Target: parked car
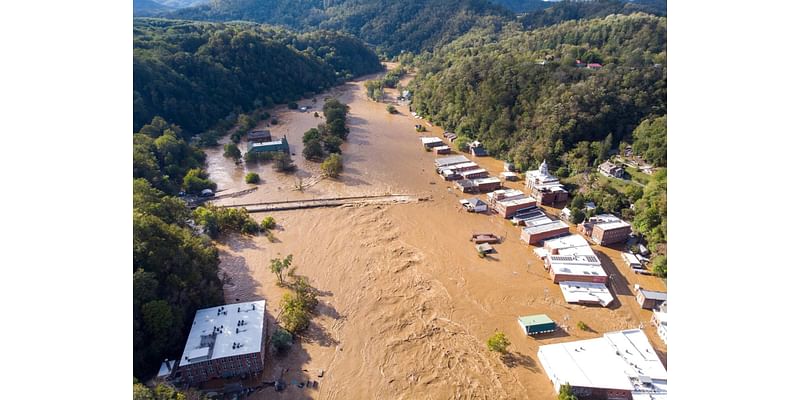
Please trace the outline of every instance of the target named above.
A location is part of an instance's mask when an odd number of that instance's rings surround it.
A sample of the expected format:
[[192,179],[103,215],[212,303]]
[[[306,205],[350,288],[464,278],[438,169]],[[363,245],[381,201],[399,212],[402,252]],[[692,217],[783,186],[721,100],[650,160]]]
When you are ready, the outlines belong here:
[[205,189],[200,193],[200,197],[213,197],[215,192],[210,189]]

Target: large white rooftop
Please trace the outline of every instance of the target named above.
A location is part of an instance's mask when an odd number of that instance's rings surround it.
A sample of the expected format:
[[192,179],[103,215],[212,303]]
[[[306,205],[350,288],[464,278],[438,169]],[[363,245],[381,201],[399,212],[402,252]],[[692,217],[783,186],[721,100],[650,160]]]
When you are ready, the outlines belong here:
[[527,226],[527,220],[526,223],[526,227],[522,230],[531,235],[544,232],[566,228],[569,227],[563,221],[559,220],[551,221],[542,223],[532,226]]
[[550,263],[550,267],[553,272],[558,275],[583,276],[604,277],[608,277],[601,265],[590,263],[565,263],[554,261]]
[[543,247],[547,249],[551,252],[556,252],[559,254],[573,254],[575,249],[580,249],[580,253],[586,253],[586,249],[593,254],[593,253],[589,244],[583,236],[576,234],[571,234],[573,235],[564,236],[557,238],[547,240],[543,242]]
[[199,362],[257,352],[261,350],[265,311],[265,300],[254,301],[233,304],[197,310],[179,365],[184,366]]
[[554,383],[557,392],[559,386],[568,383],[574,387],[581,387],[611,389],[630,391],[634,394],[645,394],[664,395],[667,391],[667,372],[643,331],[639,329],[605,333],[601,338],[546,345],[540,347],[537,355],[543,368]]
[[471,161],[465,156],[461,155],[452,156],[439,158],[438,158],[433,161],[437,167],[441,167],[449,165],[464,163]]
[[509,207],[524,204],[534,204],[535,206],[536,201],[533,197],[525,196],[523,197],[505,198],[496,202],[506,207]]
[[599,227],[603,230],[607,230],[621,228],[630,226],[630,224],[611,214],[602,214],[590,218],[588,223],[592,223],[594,227]]
[[588,282],[563,281],[558,284],[567,303],[595,303],[604,306],[608,306],[615,299],[605,284],[600,283]]

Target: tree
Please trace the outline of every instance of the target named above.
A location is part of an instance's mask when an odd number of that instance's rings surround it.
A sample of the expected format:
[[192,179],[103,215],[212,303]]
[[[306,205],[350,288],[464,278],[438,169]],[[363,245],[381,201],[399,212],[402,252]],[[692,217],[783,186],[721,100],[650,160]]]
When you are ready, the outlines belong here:
[[324,157],[325,153],[321,144],[319,140],[311,140],[305,144],[303,151],[303,155],[305,159],[315,161],[320,160]]
[[208,180],[208,174],[201,169],[197,168],[188,171],[183,180],[183,186],[187,193],[198,194],[205,189],[215,190],[217,186],[214,182]]
[[588,325],[582,321],[580,321],[577,323],[577,327],[581,330],[584,331],[588,331],[589,329]]
[[497,330],[487,341],[487,345],[489,350],[502,353],[507,353],[507,348],[510,344],[510,341],[506,337],[504,333]]
[[458,136],[455,140],[454,144],[458,150],[464,152],[468,152],[469,150],[469,145],[472,141],[469,137],[463,136]]
[[225,144],[224,149],[224,154],[223,152],[224,157],[232,158],[238,161],[242,156],[241,152],[238,147],[234,144],[230,143],[229,144]]
[[279,285],[283,286],[285,283],[285,275],[291,267],[292,259],[293,256],[290,254],[283,259],[278,258],[274,258],[270,260],[270,271],[274,273],[278,277]]
[[577,396],[575,396],[572,392],[571,386],[569,383],[565,383],[565,384],[560,386],[559,391],[558,400],[578,400]]
[[578,224],[582,223],[586,218],[586,216],[583,210],[579,209],[571,208],[570,211],[571,211],[570,222],[577,225]]
[[336,178],[339,176],[343,169],[343,164],[341,155],[333,153],[321,165],[322,170],[327,177]]
[[292,293],[285,293],[282,298],[280,304],[280,309],[279,320],[288,331],[295,334],[300,332],[308,327],[310,320],[310,313],[305,307],[302,299],[298,297],[296,293],[290,292]]
[[286,330],[280,327],[278,327],[272,335],[271,342],[278,352],[280,353],[284,352],[290,348],[292,344],[292,335]]
[[653,274],[662,278],[667,278],[667,256],[660,255],[653,258],[652,262],[653,268],[652,266]]
[[397,114],[398,112],[398,110],[394,106],[390,104],[391,105],[387,105],[386,110],[391,114]]
[[341,153],[340,147],[343,142],[343,140],[337,136],[327,135],[322,138],[322,143],[325,151],[329,153]]
[[303,134],[303,136],[302,140],[304,145],[309,143],[312,141],[318,141],[322,139],[322,137],[318,129],[314,128],[311,128]]
[[281,152],[276,152],[273,158],[274,164],[274,169],[279,172],[290,172],[295,171],[296,167],[293,163],[290,156],[288,154]]
[[260,182],[260,177],[257,173],[253,172],[249,172],[246,176],[245,179],[246,183],[251,184],[256,184]]

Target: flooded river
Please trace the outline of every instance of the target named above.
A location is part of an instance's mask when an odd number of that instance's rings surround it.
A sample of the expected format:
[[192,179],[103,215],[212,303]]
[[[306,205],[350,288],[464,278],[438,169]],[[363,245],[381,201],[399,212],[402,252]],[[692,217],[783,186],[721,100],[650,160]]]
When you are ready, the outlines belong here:
[[[610,309],[567,304],[528,245],[519,241],[520,229],[498,216],[476,215],[465,212],[457,201],[466,197],[436,175],[433,166],[434,153],[424,151],[413,126],[421,121],[411,117],[407,106],[398,105],[401,114],[389,115],[384,104],[367,99],[361,80],[338,87],[330,92],[298,103],[313,106],[308,112],[280,108],[271,111],[281,123],[270,128],[274,137],[287,136],[298,172],[288,175],[273,172],[271,165],[239,166],[221,156],[222,149],[208,151],[209,174],[226,192],[247,189],[243,176],[251,170],[259,173],[262,179],[257,191],[238,198],[220,200],[221,205],[322,197],[407,194],[431,200],[405,204],[352,206],[271,212],[280,225],[273,243],[265,237],[232,237],[220,246],[226,301],[266,298],[272,330],[282,292],[268,268],[269,259],[293,253],[297,274],[305,275],[321,293],[319,312],[313,319],[311,328],[284,358],[270,358],[262,379],[309,380],[320,381],[317,389],[290,387],[277,394],[269,388],[251,398],[376,399],[444,399],[448,398],[513,399],[556,399],[554,390],[535,356],[539,345],[596,337],[607,331],[643,326],[651,341],[666,362],[666,349],[649,324],[651,313],[640,309],[632,293],[634,282],[653,290],[664,290],[663,283],[655,278],[633,274],[623,266],[618,250],[593,245],[610,276],[617,301]],[[319,165],[302,159],[302,133],[324,120],[313,116],[328,95],[350,105],[348,141],[342,146],[345,168],[340,180],[321,179]],[[515,320],[519,315],[545,313],[568,330],[543,340],[525,336]],[[480,259],[469,239],[473,231],[491,231],[505,238],[493,256]],[[487,350],[486,339],[496,330],[504,331],[511,341],[510,354],[504,358]],[[502,161],[479,157],[474,160],[496,176],[502,169]],[[579,331],[576,322],[583,321],[593,330]],[[442,135],[442,129],[428,126],[433,135]],[[303,177],[304,190],[296,190],[299,177]],[[253,214],[258,222],[268,214]]]

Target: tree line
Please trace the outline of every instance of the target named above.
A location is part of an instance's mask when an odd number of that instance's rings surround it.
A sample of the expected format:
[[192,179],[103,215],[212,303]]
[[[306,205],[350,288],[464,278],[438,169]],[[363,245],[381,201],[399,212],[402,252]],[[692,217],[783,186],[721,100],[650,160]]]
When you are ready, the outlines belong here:
[[323,173],[331,177],[337,177],[343,168],[340,147],[347,138],[350,129],[346,126],[346,118],[350,107],[333,98],[326,100],[322,110],[327,122],[319,124],[316,128],[312,128],[304,133],[303,138],[304,147],[303,155],[307,160],[322,162]]
[[247,23],[219,24],[149,19],[134,19],[134,129],[138,130],[158,115],[184,128],[188,135],[199,134],[215,126],[218,121],[226,119],[235,121],[239,113],[287,102],[322,91],[336,84],[360,75],[379,71],[382,67],[375,53],[351,35],[336,32],[318,31],[299,34],[276,28]]

